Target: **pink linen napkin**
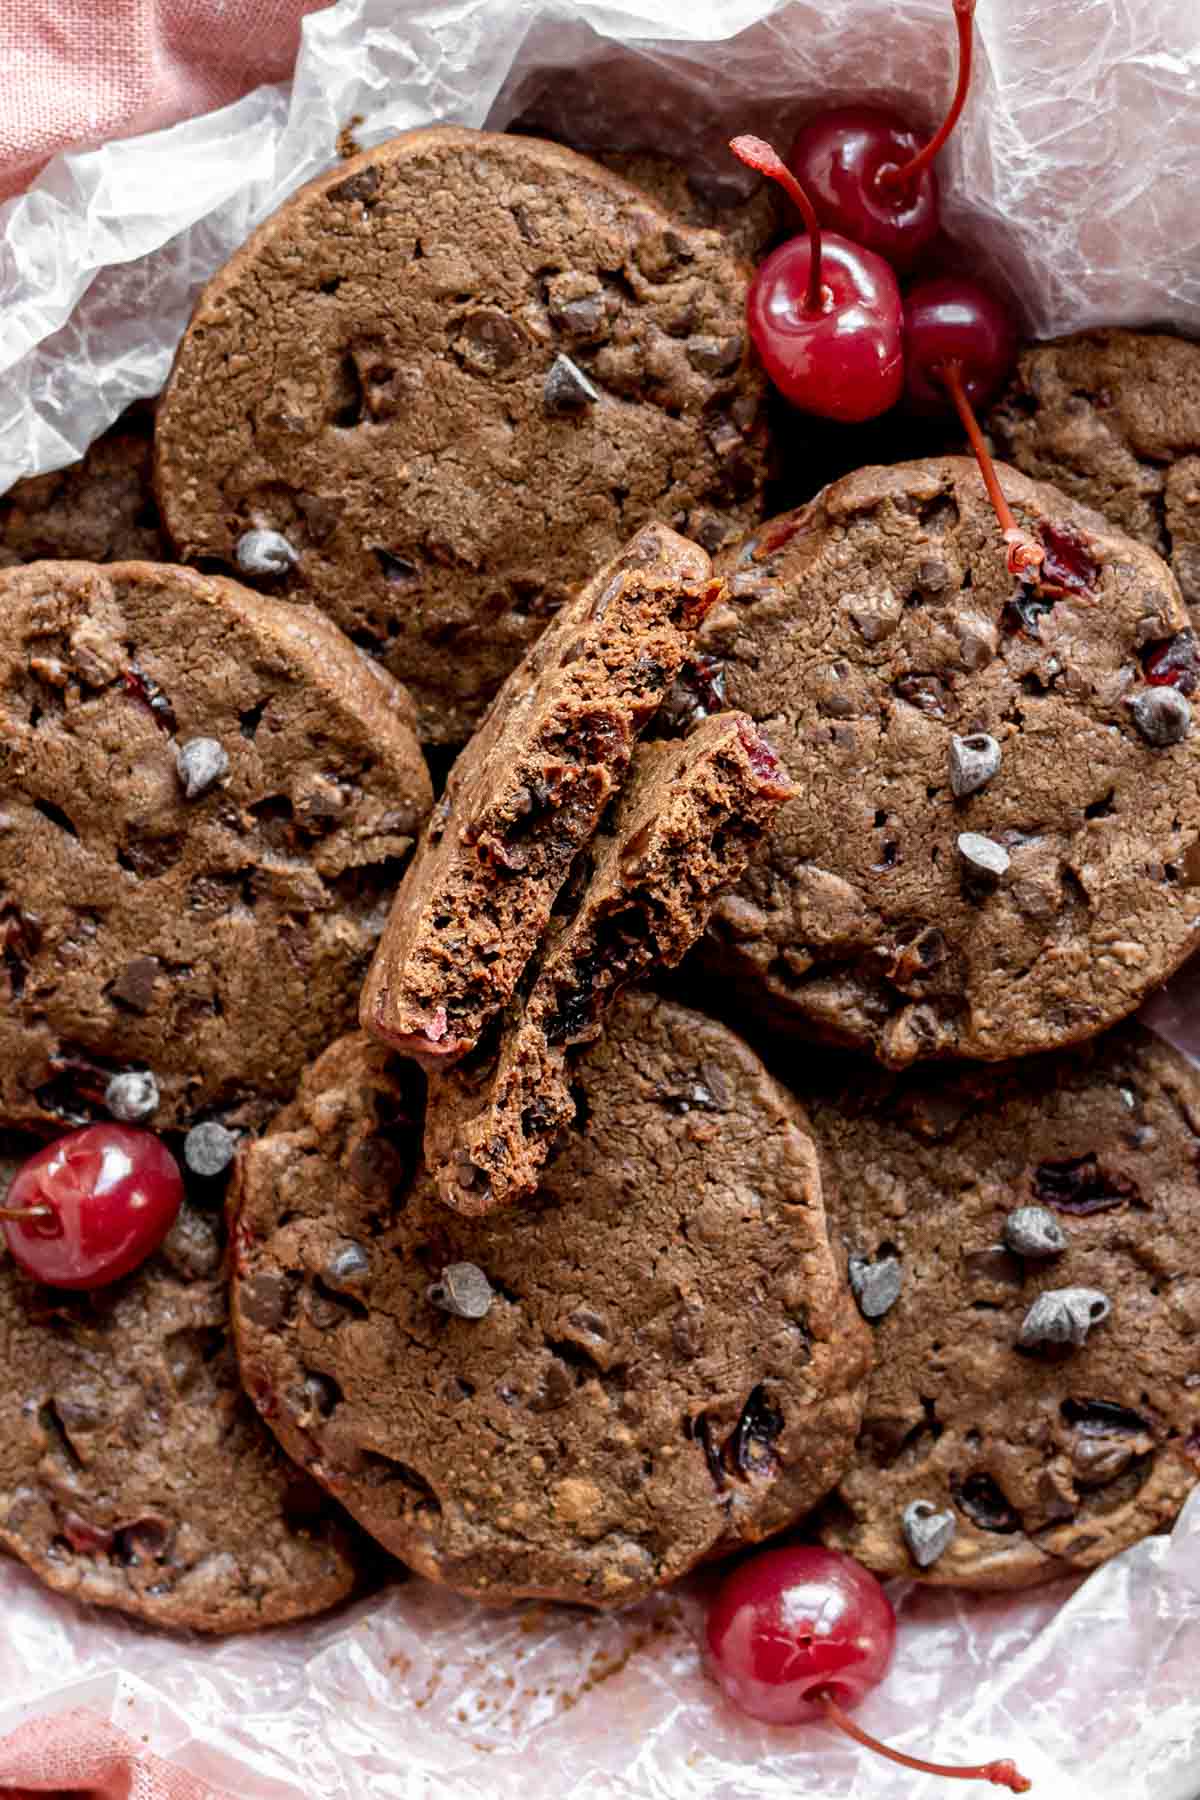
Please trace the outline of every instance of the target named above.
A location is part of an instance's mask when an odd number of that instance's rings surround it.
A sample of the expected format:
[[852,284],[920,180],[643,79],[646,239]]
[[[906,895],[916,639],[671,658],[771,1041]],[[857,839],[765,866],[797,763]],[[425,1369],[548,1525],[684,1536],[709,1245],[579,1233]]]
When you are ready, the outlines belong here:
[[301,18],[324,7],[325,0],[47,0],[0,0],[0,201],[21,190],[56,151],[147,131],[227,104],[256,85],[287,79],[295,63]]
[[162,1761],[97,1715],[78,1709],[31,1721],[0,1741],[0,1794],[7,1800],[32,1800],[49,1795],[55,1800],[101,1800],[232,1800],[232,1795]]

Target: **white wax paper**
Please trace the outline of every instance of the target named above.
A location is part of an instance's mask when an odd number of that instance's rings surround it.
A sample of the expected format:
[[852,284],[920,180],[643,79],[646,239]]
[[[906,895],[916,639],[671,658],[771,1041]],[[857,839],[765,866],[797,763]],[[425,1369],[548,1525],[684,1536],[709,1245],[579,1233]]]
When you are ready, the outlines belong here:
[[[882,97],[932,126],[948,98],[953,37],[946,0],[702,0],[347,0],[307,20],[295,81],[168,131],[56,160],[28,193],[0,209],[0,485],[72,462],[132,399],[159,391],[196,292],[258,221],[333,159],[338,132],[351,123],[361,146],[433,120],[499,125],[531,117],[586,147],[666,150],[714,186],[741,182],[722,146],[734,129],[786,135],[797,118],[825,100]],[[489,1612],[412,1580],[318,1624],[220,1644],[174,1641],[45,1593],[18,1565],[0,1563],[0,1734],[30,1716],[86,1705],[242,1800],[797,1800],[928,1799],[946,1784],[882,1765],[821,1729],[775,1732],[736,1718],[703,1675],[695,1645],[706,1579],[612,1619],[541,1607]],[[946,222],[1045,335],[1099,323],[1164,322],[1200,331],[1200,214],[1193,171],[1200,148],[1200,8],[1190,0],[979,0],[977,81],[966,121],[943,161]],[[860,1711],[863,1723],[917,1754],[1016,1757],[1047,1800],[1196,1800],[1200,1787],[1200,1495],[1170,1538],[1150,1539],[1080,1584],[993,1599],[899,1587],[900,1646],[890,1681]],[[1184,978],[1149,1010],[1154,1026],[1190,1052],[1200,1045],[1200,977]]]

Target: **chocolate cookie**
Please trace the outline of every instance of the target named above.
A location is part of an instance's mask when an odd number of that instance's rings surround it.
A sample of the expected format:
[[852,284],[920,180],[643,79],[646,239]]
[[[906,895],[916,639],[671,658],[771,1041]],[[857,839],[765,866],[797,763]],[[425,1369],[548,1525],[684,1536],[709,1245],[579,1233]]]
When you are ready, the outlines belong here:
[[766,526],[723,564],[731,599],[711,612],[700,635],[726,658],[728,701],[765,723],[799,790],[740,886],[717,904],[709,959],[768,999],[775,1012],[902,1066],[918,1058],[956,1056],[1001,1059],[1082,1040],[1126,1014],[1183,960],[1200,936],[1200,740],[1181,692],[1149,683],[1143,665],[1187,625],[1173,577],[1153,554],[1072,502],[1008,469],[1000,475],[1018,517],[1044,544],[1056,598],[1016,586],[975,464],[953,457],[862,471],[827,488],[811,505]]
[[707,554],[660,525],[649,525],[564,607],[507,682],[487,718],[458,760],[399,891],[363,992],[360,1022],[379,1037],[418,1059],[448,1063],[474,1048],[490,1019],[507,1003],[545,929],[552,906],[578,851],[590,841],[609,801],[623,784],[637,737],[662,703],[688,653],[693,632],[716,591]]
[[989,429],[1001,452],[1029,475],[1056,483],[1065,492],[1104,513],[1117,526],[1168,559],[1196,623],[1200,621],[1200,345],[1167,335],[1113,329],[1097,331],[1023,349],[1011,384],[989,418]]
[[0,1019],[0,1120],[38,1125],[103,1115],[109,1078],[127,1070],[151,1071],[158,1094],[146,1103],[156,1126],[187,1123],[214,1111],[245,1124],[292,1091],[300,1070],[354,1015],[357,992],[405,856],[431,804],[431,789],[399,687],[319,616],[188,570],[145,564],[42,563],[0,574],[0,915],[5,1003]]
[[[574,152],[540,140],[443,127],[406,134],[328,172],[267,221],[206,290],[177,356],[156,429],[157,483],[167,523],[183,554],[259,570],[293,600],[312,599],[413,689],[426,740],[464,742],[506,676],[569,594],[649,519],[662,518],[713,549],[759,519],[766,460],[763,377],[751,359],[743,318],[749,273],[719,233],[697,229],[660,211],[643,192]],[[272,557],[249,532],[271,532]]]
[[839,1084],[825,1085],[819,1072],[800,1083],[819,1146],[833,1234],[849,1251],[851,1277],[875,1332],[875,1363],[857,1455],[826,1515],[824,1536],[878,1572],[978,1588],[1020,1587],[1086,1569],[1169,1523],[1200,1476],[1200,1072],[1138,1026],[1128,1025],[1079,1051],[998,1069],[888,1076],[856,1067]]
[[283,1444],[383,1543],[428,1577],[496,1602],[534,1594],[596,1605],[622,1605],[679,1576],[699,1560],[769,1534],[805,1512],[837,1481],[857,1429],[868,1345],[827,1243],[816,1160],[799,1110],[740,1041],[714,1021],[637,992],[619,1002],[604,1038],[579,1062],[580,1122],[533,1202],[476,1221],[443,1208],[423,1173],[410,1182],[419,1129],[411,1069],[363,1036],[341,1040],[307,1074],[297,1104],[248,1153],[242,1170],[233,1310],[244,1381]]
[[747,198],[711,199],[697,190],[683,165],[655,152],[595,152],[595,160],[649,195],[660,210],[696,229],[718,229],[738,256],[756,265],[781,232],[781,210],[774,185],[763,180]]
[[20,481],[0,499],[0,568],[50,558],[105,562],[117,560],[170,560],[169,540],[161,528],[151,480],[153,414],[149,408],[135,407],[93,444],[81,461],[57,472]]
[[[241,1391],[229,1327],[218,1231],[203,1213],[185,1206],[159,1254],[123,1282],[91,1294],[54,1292],[28,1280],[6,1256],[0,1262],[0,1326],[5,1352],[5,1379],[0,1390],[0,1545],[25,1562],[49,1587],[89,1604],[115,1608],[158,1626],[216,1632],[244,1631],[306,1617],[330,1607],[352,1591],[361,1555],[335,1508],[314,1481],[289,1464]],[[0,1181],[5,1189],[24,1150],[11,1138],[0,1149]]]
[[723,713],[702,721],[684,741],[643,744],[613,816],[577,871],[582,891],[576,905],[552,923],[525,997],[515,998],[481,1070],[470,1062],[429,1079],[424,1155],[444,1201],[463,1213],[482,1214],[534,1192],[557,1137],[576,1117],[569,1053],[599,1037],[605,1014],[622,988],[657,967],[677,965],[703,931],[717,892],[742,873],[764,830],[793,789],[764,735],[742,714]]

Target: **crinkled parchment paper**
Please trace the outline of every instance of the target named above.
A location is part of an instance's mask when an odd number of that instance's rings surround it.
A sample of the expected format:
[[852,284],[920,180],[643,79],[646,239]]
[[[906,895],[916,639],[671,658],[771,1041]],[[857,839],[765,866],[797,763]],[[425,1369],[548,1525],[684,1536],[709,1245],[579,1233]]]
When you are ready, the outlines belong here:
[[[338,133],[352,121],[360,146],[433,120],[499,125],[529,117],[587,147],[664,149],[712,184],[739,182],[721,146],[733,128],[783,134],[803,112],[828,99],[882,96],[932,125],[948,97],[952,35],[945,0],[629,0],[627,7],[595,0],[348,0],[307,20],[294,87],[261,89],[221,112],[157,134],[55,161],[30,192],[0,210],[0,484],[70,462],[132,399],[158,392],[197,290],[263,216],[334,157]],[[320,1624],[217,1645],[172,1641],[45,1594],[17,1565],[0,1564],[0,1733],[32,1715],[86,1705],[244,1800],[797,1800],[929,1799],[946,1784],[880,1765],[820,1729],[774,1733],[734,1717],[702,1675],[695,1646],[703,1582],[611,1619],[540,1607],[491,1613],[412,1580]],[[946,221],[1045,335],[1101,322],[1200,324],[1200,7],[1184,0],[979,0],[979,76],[966,122],[945,159]],[[1047,1800],[1195,1800],[1200,1793],[1200,1495],[1172,1536],[1144,1542],[1081,1584],[992,1599],[899,1588],[901,1643],[891,1679],[861,1711],[862,1722],[918,1754],[1017,1756]],[[1187,1050],[1200,1046],[1200,977],[1184,978],[1151,1007],[1152,1023]]]

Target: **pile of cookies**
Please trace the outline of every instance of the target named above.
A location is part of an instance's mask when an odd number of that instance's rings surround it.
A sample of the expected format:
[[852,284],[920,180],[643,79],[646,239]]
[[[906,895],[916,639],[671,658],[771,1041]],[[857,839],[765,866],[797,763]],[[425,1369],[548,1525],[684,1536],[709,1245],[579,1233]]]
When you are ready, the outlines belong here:
[[978,1588],[1019,1587],[1092,1566],[1172,1520],[1200,1473],[1200,1074],[1127,1018],[1200,942],[1200,741],[1189,716],[1200,665],[1186,603],[1200,595],[1200,346],[1119,331],[1027,350],[991,421],[1009,506],[1059,559],[1053,602],[1015,614],[1012,567],[974,460],[903,455],[827,482],[846,452],[813,430],[781,476],[779,419],[745,329],[751,262],[777,230],[769,195],[717,214],[650,158],[591,161],[539,138],[434,128],[371,149],[308,186],[265,223],[201,297],[158,410],[130,416],[74,470],[23,484],[0,502],[1,1121],[9,1165],[63,1132],[154,1132],[182,1165],[184,1202],[136,1272],[79,1292],[39,1283],[15,1206],[0,1284],[9,1354],[0,1396],[0,1542],[54,1588],[173,1627],[231,1631],[313,1614],[378,1574],[382,1553],[478,1597],[624,1604],[734,1548],[797,1524],[877,1571]]

